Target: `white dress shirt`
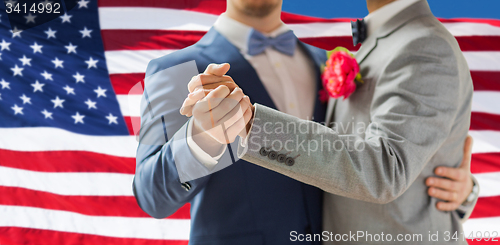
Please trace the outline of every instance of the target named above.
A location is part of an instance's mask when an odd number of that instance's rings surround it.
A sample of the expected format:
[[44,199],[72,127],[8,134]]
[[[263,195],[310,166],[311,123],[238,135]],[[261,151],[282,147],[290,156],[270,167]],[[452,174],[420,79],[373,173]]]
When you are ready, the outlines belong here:
[[364,18],[364,20],[367,26],[367,37],[371,35],[377,31],[381,27],[393,17],[397,15],[400,12],[419,0],[397,0],[386,5],[369,14],[369,15]]
[[[312,118],[316,96],[316,75],[313,61],[301,47],[297,45],[293,56],[289,56],[278,51],[269,46],[263,53],[253,56],[247,54],[247,44],[249,35],[252,28],[231,18],[222,13],[218,18],[213,27],[232,44],[239,49],[244,58],[252,65],[271,98],[278,110],[302,119],[310,119]],[[198,146],[191,137],[193,120],[190,120],[187,130],[187,142],[193,154],[201,163],[210,168],[214,166],[225,151],[225,146],[219,156],[212,157]],[[290,30],[284,23],[279,27],[270,33],[264,35],[271,37],[275,37]]]

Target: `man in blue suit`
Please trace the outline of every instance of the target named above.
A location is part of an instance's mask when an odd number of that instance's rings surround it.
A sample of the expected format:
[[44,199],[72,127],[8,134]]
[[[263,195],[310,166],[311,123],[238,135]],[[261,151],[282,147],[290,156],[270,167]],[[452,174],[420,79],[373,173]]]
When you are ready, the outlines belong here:
[[[273,80],[273,70],[254,68],[252,62],[261,62],[262,57],[258,60],[247,60],[240,50],[246,41],[245,35],[238,41],[234,40],[232,32],[252,29],[234,20],[226,12],[199,42],[194,45],[166,56],[150,61],[146,72],[144,102],[141,108],[141,139],[137,154],[137,168],[134,182],[136,198],[142,209],[155,218],[165,218],[187,203],[191,203],[191,227],[190,244],[237,244],[241,245],[274,244],[285,244],[290,242],[290,231],[302,233],[321,233],[321,221],[322,191],[313,187],[264,169],[244,161],[240,161],[220,171],[213,170],[211,175],[181,183],[176,165],[193,165],[203,169],[204,163],[188,145],[188,118],[178,112],[188,92],[187,85],[193,74],[174,74],[168,70],[180,64],[188,66],[189,62],[194,60],[199,71],[203,72],[210,63],[228,63],[232,64],[228,74],[238,82],[238,86],[257,102],[276,108],[275,104],[260,76],[265,74],[268,82]],[[310,91],[310,116],[320,121],[325,117],[326,105],[316,99],[317,90],[321,88],[319,67],[326,58],[324,51],[300,42],[293,36],[298,51],[303,59],[303,63],[309,64],[308,77],[312,91]],[[247,6],[250,16],[258,15],[257,11],[273,11],[274,24],[284,28],[280,34],[288,31],[287,27],[280,21],[281,0],[273,0],[260,10]],[[228,12],[241,6],[234,6],[233,2],[238,5],[240,1],[228,1]],[[275,52],[273,58],[291,58],[295,56]],[[221,159],[231,160],[222,155]]]
[[[181,115],[179,110],[188,93],[187,86],[192,74],[187,71],[194,60],[198,72],[202,72],[210,63],[231,63],[231,68],[227,73],[253,101],[298,117],[323,122],[327,106],[320,102],[316,95],[321,87],[320,67],[326,59],[325,51],[300,42],[280,20],[282,0],[228,0],[227,10],[201,40],[194,45],[166,56],[150,61],[146,73],[145,88],[141,110],[141,123],[140,144],[137,151],[137,167],[134,182],[134,194],[141,208],[155,218],[165,218],[187,203],[191,203],[191,227],[190,244],[234,244],[243,245],[270,244],[274,245],[292,243],[291,231],[297,234],[320,234],[322,219],[322,191],[316,188],[241,160],[232,165],[231,152],[217,145],[207,146],[193,136],[193,132],[204,128],[194,120]],[[265,37],[283,41],[269,48],[255,46],[253,40]],[[194,169],[204,171],[203,177],[196,176],[185,182],[180,174]],[[248,101],[236,95],[238,102],[232,106],[246,108]],[[225,98],[230,91],[221,87],[219,98]],[[320,244],[320,241],[310,241],[305,244]],[[237,88],[233,94],[241,93]]]

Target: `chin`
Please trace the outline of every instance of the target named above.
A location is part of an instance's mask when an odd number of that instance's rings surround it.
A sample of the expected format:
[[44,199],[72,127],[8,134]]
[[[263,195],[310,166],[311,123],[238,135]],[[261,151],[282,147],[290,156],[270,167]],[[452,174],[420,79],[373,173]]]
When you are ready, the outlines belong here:
[[240,10],[244,13],[250,16],[260,17],[264,17],[268,15],[277,8],[281,7],[281,0],[238,0],[235,2],[239,2]]

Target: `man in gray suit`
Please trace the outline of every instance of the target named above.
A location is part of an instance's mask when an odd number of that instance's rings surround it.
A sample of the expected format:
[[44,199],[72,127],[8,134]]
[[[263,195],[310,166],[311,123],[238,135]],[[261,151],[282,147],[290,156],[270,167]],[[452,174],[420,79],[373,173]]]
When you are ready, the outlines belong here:
[[[462,160],[464,143],[469,128],[472,93],[472,82],[467,64],[455,39],[432,14],[426,0],[367,0],[370,13],[367,19],[368,34],[356,56],[364,82],[347,100],[330,100],[328,110],[327,127],[307,120],[302,120],[258,104],[254,107],[254,120],[249,135],[240,145],[239,156],[245,160],[325,190],[323,230],[335,233],[320,234],[323,241],[338,241],[336,234],[340,234],[339,240],[345,244],[358,243],[394,243],[409,242],[466,244],[462,231],[459,215],[455,212],[442,212],[435,207],[438,199],[428,197],[424,178],[431,175],[438,165],[458,166]],[[452,202],[457,196],[446,198]]]

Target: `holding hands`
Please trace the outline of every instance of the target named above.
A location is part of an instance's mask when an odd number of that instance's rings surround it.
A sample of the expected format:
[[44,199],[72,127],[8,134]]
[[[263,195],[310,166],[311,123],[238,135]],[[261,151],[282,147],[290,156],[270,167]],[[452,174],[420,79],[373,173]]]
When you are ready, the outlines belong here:
[[184,102],[179,113],[188,117],[193,117],[193,125],[192,132],[193,138],[197,144],[205,150],[213,147],[215,153],[222,145],[234,142],[237,136],[245,137],[247,134],[247,126],[253,114],[253,107],[250,100],[236,84],[231,77],[224,75],[228,72],[230,65],[226,63],[221,65],[210,64],[202,75],[200,74],[192,78],[188,85],[188,89],[190,93]]

